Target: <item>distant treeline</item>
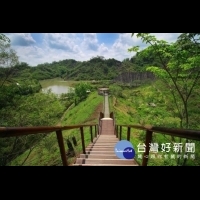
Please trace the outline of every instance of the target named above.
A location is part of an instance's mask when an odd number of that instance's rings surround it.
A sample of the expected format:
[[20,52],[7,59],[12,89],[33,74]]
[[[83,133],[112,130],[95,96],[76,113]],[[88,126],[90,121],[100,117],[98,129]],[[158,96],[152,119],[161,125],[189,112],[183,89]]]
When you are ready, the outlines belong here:
[[[0,68],[0,79],[4,79],[5,76],[10,75],[14,78],[27,79],[34,79],[39,80],[50,79],[59,77],[65,80],[115,80],[120,80],[129,82],[133,80],[143,79],[148,78],[153,76],[146,72],[146,67],[156,63],[151,59],[144,58],[138,54],[137,54],[130,59],[129,58],[119,61],[113,58],[106,59],[100,56],[94,57],[87,61],[77,61],[72,59],[68,59],[56,62],[40,64],[34,67],[30,66],[26,63],[22,62],[17,65],[11,69],[5,68]],[[140,73],[144,71],[146,73]]]

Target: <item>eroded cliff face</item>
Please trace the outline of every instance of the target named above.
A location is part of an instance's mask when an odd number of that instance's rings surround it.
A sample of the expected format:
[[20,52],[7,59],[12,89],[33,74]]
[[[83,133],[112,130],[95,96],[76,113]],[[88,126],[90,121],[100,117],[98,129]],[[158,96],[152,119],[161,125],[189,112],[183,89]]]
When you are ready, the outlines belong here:
[[114,81],[118,82],[129,83],[140,80],[141,81],[149,79],[153,80],[154,78],[155,80],[155,75],[154,77],[153,73],[149,72],[123,72],[125,73],[121,73],[118,77],[114,78]]

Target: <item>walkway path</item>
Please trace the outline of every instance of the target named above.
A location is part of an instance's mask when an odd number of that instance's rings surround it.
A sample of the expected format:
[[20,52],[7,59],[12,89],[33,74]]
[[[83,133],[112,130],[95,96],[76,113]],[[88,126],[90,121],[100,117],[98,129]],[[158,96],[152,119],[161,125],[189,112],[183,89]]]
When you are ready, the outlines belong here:
[[138,163],[133,159],[120,159],[116,156],[115,151],[115,146],[116,144],[119,140],[116,136],[114,132],[114,125],[113,120],[110,116],[108,97],[108,94],[105,94],[104,99],[104,118],[102,118],[100,124],[101,124],[100,133],[94,140],[94,142],[88,145],[86,149],[86,154],[81,154],[79,158],[76,159],[76,163],[72,166],[138,166]]

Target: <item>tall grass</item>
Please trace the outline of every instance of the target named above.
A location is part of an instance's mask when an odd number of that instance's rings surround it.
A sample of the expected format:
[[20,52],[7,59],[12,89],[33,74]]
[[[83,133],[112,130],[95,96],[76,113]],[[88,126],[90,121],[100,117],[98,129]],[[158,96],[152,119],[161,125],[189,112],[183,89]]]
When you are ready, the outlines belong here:
[[[33,150],[26,161],[23,165],[34,166],[50,166],[55,165],[57,166],[62,165],[59,148],[55,132],[49,134],[35,146]],[[61,123],[64,126],[70,125],[87,124],[97,123],[99,114],[96,110],[97,107],[102,106],[103,97],[98,95],[97,92],[92,92],[85,101],[82,102],[68,111],[64,117]],[[74,135],[76,139],[79,146],[74,146],[75,151],[76,155],[80,154],[82,151],[80,131],[79,129],[74,129],[72,130],[63,131],[63,135],[65,146],[66,152],[68,149],[66,141],[69,138],[72,142],[71,137]],[[21,155],[12,162],[11,165],[21,165],[26,158],[30,151],[27,151]],[[89,145],[91,137],[90,134],[90,128],[85,126],[84,130],[85,146]],[[76,157],[71,157],[73,158],[68,158],[68,162],[71,164],[74,162]],[[93,127],[93,136],[95,131]]]

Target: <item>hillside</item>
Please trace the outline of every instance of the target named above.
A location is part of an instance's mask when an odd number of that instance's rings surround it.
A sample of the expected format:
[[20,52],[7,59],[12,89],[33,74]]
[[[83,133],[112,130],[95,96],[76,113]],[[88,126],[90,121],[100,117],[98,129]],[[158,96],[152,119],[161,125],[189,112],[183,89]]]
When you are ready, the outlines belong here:
[[112,80],[118,77],[122,74],[127,73],[139,72],[144,71],[145,65],[141,65],[143,62],[140,57],[136,56],[136,58],[132,59],[126,59],[122,62],[114,59],[115,58],[105,59],[102,57],[98,56],[92,58],[88,61],[77,61],[72,59],[64,60],[56,62],[40,64],[34,67],[30,66],[26,63],[20,63],[11,69],[5,68],[0,68],[0,79],[5,77],[5,75],[12,75],[13,78],[22,79],[34,79],[41,80],[55,78],[59,77],[65,80],[77,80],[75,81],[84,80]]
[[[117,124],[136,124],[140,125],[149,124],[157,126],[163,126],[177,128],[179,127],[180,119],[174,115],[173,108],[174,110],[172,103],[169,107],[170,95],[168,91],[162,93],[160,89],[162,88],[162,83],[158,81],[154,81],[149,84],[145,84],[141,86],[132,88],[126,87],[121,87],[115,84],[110,87],[111,93],[109,97],[110,105],[110,111],[114,111]],[[37,166],[49,166],[56,165],[54,166],[62,165],[57,141],[55,133],[52,133],[36,144],[28,157],[30,150],[28,150],[12,161],[11,165],[22,165],[26,166],[30,165]],[[100,112],[103,108],[103,96],[98,95],[96,91],[90,94],[87,99],[71,109],[66,113],[64,115],[61,125],[84,124],[96,123]],[[177,166],[177,159],[169,159],[173,153],[172,151],[168,154],[169,158],[157,159],[153,158],[149,160],[149,166]],[[79,130],[69,130],[67,131],[63,131],[64,141],[75,136],[78,146],[73,146],[77,155],[81,152],[81,142]],[[145,142],[145,132],[143,131],[131,129],[131,141],[136,150],[138,144]],[[172,139],[179,143],[179,138],[173,138],[170,136],[158,134],[153,134],[153,141],[160,145],[167,142],[172,142]],[[194,140],[196,147],[195,160],[189,159],[186,165],[191,166],[199,166],[200,147],[200,143]],[[89,129],[85,128],[85,137],[86,147],[90,142],[90,138]],[[191,112],[190,118],[194,123],[200,119],[194,111],[190,110]],[[123,129],[121,138],[126,139],[127,130]],[[70,157],[68,161],[70,164],[75,161],[75,157]],[[141,159],[136,156],[137,162],[141,164]],[[192,103],[196,102],[197,98],[194,98]],[[197,127],[195,128],[199,129],[199,125],[196,123]],[[198,89],[195,93],[196,95],[199,91]],[[181,159],[182,164],[183,159]],[[67,144],[66,149],[67,151]]]

